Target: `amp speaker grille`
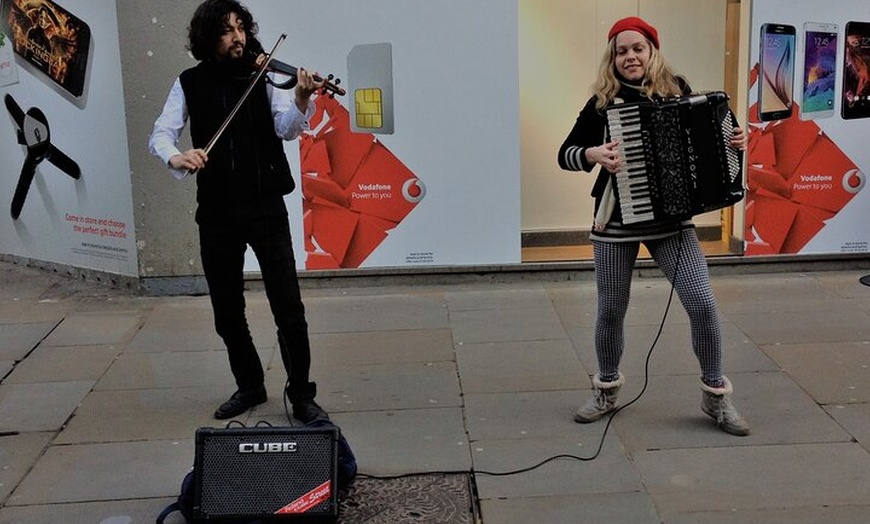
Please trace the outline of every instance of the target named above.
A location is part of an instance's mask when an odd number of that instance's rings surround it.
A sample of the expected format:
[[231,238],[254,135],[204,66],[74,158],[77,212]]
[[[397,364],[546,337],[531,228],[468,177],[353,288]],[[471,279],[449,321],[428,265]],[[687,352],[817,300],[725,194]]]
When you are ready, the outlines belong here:
[[254,518],[272,521],[287,521],[302,517],[324,517],[324,521],[337,519],[338,507],[336,483],[338,428],[290,428],[258,427],[254,428],[200,428],[196,435],[196,452],[194,472],[194,516],[199,520]]

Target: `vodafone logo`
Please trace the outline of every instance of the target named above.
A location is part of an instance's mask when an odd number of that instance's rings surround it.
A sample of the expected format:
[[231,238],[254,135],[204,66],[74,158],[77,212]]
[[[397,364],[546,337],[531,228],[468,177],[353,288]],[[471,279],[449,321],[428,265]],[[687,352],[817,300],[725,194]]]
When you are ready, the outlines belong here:
[[843,177],[842,182],[844,190],[849,193],[855,194],[862,190],[866,183],[866,177],[859,169],[853,169],[846,172]]
[[425,197],[426,191],[425,185],[417,177],[406,180],[402,187],[402,195],[409,203],[418,203]]

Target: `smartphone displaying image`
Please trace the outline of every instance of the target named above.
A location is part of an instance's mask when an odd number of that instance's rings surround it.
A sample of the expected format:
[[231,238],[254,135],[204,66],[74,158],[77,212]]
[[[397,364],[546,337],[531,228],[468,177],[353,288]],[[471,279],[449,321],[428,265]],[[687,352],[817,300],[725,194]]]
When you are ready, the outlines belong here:
[[76,99],[80,98],[84,91],[91,35],[89,26],[84,22],[51,0],[0,0],[0,27],[12,41],[14,52],[32,67],[43,73],[55,84]]
[[759,116],[760,120],[765,121],[777,120],[790,117],[792,113],[794,96],[794,88],[796,31],[794,26],[768,23],[761,26],[760,52],[760,76],[758,84]]
[[802,93],[800,112],[801,119],[807,120],[832,116],[834,112],[837,57],[838,43],[838,27],[834,24],[808,22],[804,24],[804,55]]
[[870,22],[853,22],[846,23],[844,49],[844,67],[841,112],[843,119],[853,119],[870,117]]

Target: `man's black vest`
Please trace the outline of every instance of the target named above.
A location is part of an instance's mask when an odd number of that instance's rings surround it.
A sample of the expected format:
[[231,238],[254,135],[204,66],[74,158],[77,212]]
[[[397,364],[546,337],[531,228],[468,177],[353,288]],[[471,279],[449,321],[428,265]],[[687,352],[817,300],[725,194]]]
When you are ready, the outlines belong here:
[[[262,196],[286,195],[296,187],[283,148],[283,141],[275,132],[265,81],[260,79],[227,128],[209,152],[207,165],[197,173],[197,201],[201,204],[218,203]],[[191,137],[194,148],[205,148],[244,93],[250,82],[250,76],[239,72],[232,66],[201,62],[196,66],[181,73],[180,78],[188,110]]]

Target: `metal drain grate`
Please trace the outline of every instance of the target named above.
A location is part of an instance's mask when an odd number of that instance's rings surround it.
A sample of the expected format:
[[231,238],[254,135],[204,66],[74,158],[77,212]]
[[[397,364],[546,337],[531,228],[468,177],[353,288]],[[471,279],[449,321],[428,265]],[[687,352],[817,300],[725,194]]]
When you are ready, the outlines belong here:
[[476,524],[479,520],[478,506],[470,475],[460,474],[434,474],[392,479],[357,478],[348,494],[341,500],[339,524],[415,524],[419,523],[434,524]]

